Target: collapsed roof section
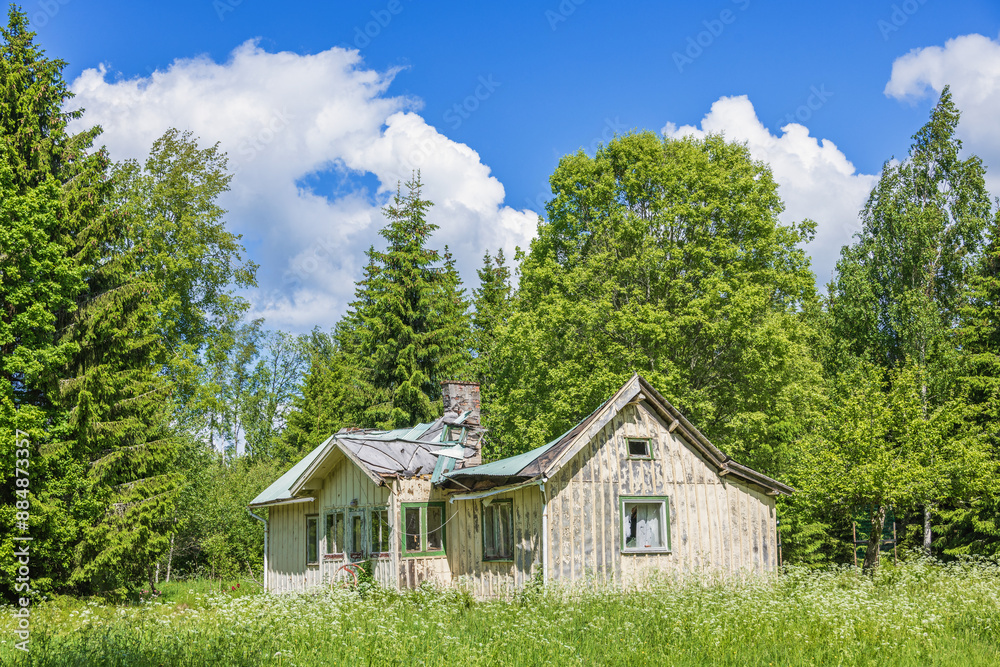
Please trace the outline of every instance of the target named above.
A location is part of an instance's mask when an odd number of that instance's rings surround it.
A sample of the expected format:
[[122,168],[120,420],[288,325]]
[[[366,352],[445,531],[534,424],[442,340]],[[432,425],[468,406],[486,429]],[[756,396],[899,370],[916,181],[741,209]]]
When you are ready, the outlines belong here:
[[479,463],[481,442],[484,430],[478,423],[478,415],[469,410],[451,410],[435,421],[410,428],[390,430],[364,429],[342,429],[312,451],[250,503],[250,507],[261,507],[311,498],[310,492],[320,489],[323,479],[345,458],[357,466],[376,484],[381,485],[388,478],[408,478],[432,474],[432,481],[438,481],[444,473]]

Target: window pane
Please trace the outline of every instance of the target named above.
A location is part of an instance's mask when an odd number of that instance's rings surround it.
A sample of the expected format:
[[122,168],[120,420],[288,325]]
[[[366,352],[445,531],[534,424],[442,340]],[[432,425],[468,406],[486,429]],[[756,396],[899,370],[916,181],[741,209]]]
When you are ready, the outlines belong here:
[[642,550],[647,549],[660,549],[665,547],[665,533],[661,520],[661,511],[665,505],[661,500],[656,502],[628,502],[624,503],[625,511],[624,524],[625,548]]
[[442,534],[443,536],[443,508],[439,507],[427,507],[427,551],[439,551],[443,549]]
[[343,512],[337,512],[326,515],[326,554],[342,553],[344,549],[343,535],[344,531],[344,517]]
[[318,562],[318,550],[317,517],[307,517],[306,553],[307,557],[307,563],[313,563]]
[[420,551],[421,542],[420,537],[420,508],[406,508],[404,521],[405,525],[405,551]]
[[513,558],[513,537],[512,514],[512,503],[503,503],[499,505],[497,513],[499,522],[497,535],[498,535],[499,556],[505,558]]
[[625,548],[635,548],[636,544],[637,515],[638,509],[637,504],[625,503],[625,510],[626,514],[625,519]]
[[640,548],[659,548],[663,546],[661,540],[661,532],[659,524],[660,507],[660,503],[644,503],[639,505],[637,532],[637,542]]
[[494,503],[486,506],[483,510],[484,518],[483,516],[484,558],[488,559],[497,557],[495,536],[496,510],[497,507]]
[[648,441],[639,439],[630,439],[628,442],[629,455],[633,457],[649,457]]
[[352,513],[351,518],[351,552],[356,555],[363,552],[365,542],[364,537],[363,518],[362,514]]
[[371,535],[371,551],[374,553],[389,552],[388,540],[389,538],[388,515],[387,510],[373,510],[370,517]]

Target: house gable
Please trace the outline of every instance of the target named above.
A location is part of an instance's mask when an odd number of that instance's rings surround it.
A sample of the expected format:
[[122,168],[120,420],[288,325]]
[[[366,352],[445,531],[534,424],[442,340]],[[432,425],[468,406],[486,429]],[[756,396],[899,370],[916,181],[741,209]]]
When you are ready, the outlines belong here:
[[[561,461],[545,484],[550,519],[546,547],[549,553],[549,576],[554,579],[572,580],[594,575],[618,582],[634,582],[661,571],[711,569],[731,572],[772,570],[777,564],[774,500],[764,488],[729,474],[699,448],[692,446],[686,437],[651,404],[642,400],[628,402],[566,459]],[[661,528],[669,538],[665,548],[641,553],[624,553],[622,503],[632,500],[664,501],[667,521]],[[648,442],[648,457],[629,455],[628,439]]]
[[290,488],[292,494],[297,495],[306,491],[314,491],[323,487],[324,481],[340,462],[346,459],[375,484],[380,486],[384,480],[376,474],[350,450],[343,445],[335,435],[325,443],[321,452],[299,476]]
[[789,494],[793,492],[792,488],[734,461],[717,448],[673,406],[642,377],[636,374],[610,398],[568,432],[544,446],[528,453],[487,464],[453,472],[445,477],[456,481],[463,480],[463,487],[470,480],[480,480],[476,488],[534,478],[545,480],[554,476],[629,405],[643,404],[667,425],[668,432],[675,433],[721,476],[732,475],[763,488],[768,495]]

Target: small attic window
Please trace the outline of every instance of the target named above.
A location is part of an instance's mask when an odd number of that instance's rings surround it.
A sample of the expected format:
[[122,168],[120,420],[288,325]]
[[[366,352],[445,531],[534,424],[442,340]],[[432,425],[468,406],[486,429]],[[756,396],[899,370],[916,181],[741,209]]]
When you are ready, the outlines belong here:
[[652,459],[650,451],[650,440],[646,438],[627,438],[628,455],[631,459]]
[[445,442],[461,442],[463,438],[464,427],[458,426],[447,426],[445,432]]

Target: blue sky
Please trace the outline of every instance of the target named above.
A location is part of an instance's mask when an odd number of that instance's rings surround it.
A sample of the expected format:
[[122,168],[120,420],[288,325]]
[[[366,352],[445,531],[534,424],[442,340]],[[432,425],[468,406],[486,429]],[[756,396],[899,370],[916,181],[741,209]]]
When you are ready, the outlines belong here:
[[70,62],[65,73],[88,112],[85,124],[101,123],[113,158],[140,157],[168,126],[191,129],[206,143],[220,141],[240,168],[226,201],[231,226],[242,233],[253,258],[261,264],[260,289],[251,294],[257,313],[268,317],[270,325],[298,331],[332,324],[345,308],[368,247],[383,222],[377,208],[410,166],[422,168],[442,243],[450,243],[470,287],[484,251],[528,244],[547,191],[547,179],[561,156],[633,128],[682,134],[722,131],[773,164],[791,220],[812,216],[821,233],[810,249],[821,283],[827,281],[839,248],[856,228],[856,212],[885,159],[903,156],[945,82],[950,83],[963,114],[962,138],[997,171],[989,185],[1000,193],[1000,131],[995,120],[1000,99],[1000,3],[980,1],[798,3],[749,0],[685,3],[579,1],[469,3],[404,0],[288,4],[253,0],[207,0],[160,3],[50,1],[24,4],[47,53]]

